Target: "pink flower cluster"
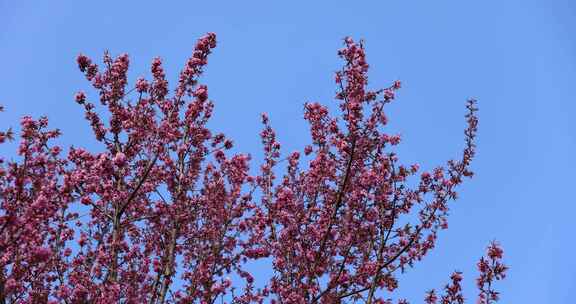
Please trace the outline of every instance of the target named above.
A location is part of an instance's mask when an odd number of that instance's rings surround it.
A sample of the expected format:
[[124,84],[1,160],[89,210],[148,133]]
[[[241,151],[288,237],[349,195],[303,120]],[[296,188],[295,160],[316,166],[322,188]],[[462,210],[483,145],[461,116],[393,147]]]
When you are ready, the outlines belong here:
[[488,304],[493,303],[499,300],[499,292],[495,291],[493,287],[494,281],[505,279],[508,267],[502,263],[503,251],[498,243],[494,242],[487,248],[487,257],[482,257],[477,265],[481,275],[477,279],[477,285],[480,291],[477,304]]
[[[263,130],[260,134],[265,157],[258,173],[250,175],[250,155],[231,153],[233,141],[207,127],[214,105],[209,98],[208,87],[198,82],[217,39],[211,32],[198,41],[179,78],[172,95],[159,57],[152,61],[151,79],[139,78],[131,86],[128,81],[129,58],[125,54],[114,58],[106,51],[102,67],[83,54],[77,57],[78,66],[97,94],[98,103],[91,102],[87,93],[78,92],[73,99],[82,107],[96,139],[102,146],[98,152],[72,146],[65,156],[52,141],[60,131],[47,129],[47,119],[22,118],[18,161],[0,161],[0,303],[211,303],[228,300],[232,303],[393,303],[387,297],[398,289],[398,276],[412,267],[434,248],[439,230],[448,228],[449,201],[457,197],[456,187],[473,174],[469,167],[474,154],[477,123],[475,101],[469,101],[465,145],[461,158],[420,174],[419,164],[402,164],[394,149],[401,137],[384,132],[386,105],[394,100],[401,85],[399,81],[384,89],[368,90],[368,66],[363,43],[346,38],[339,54],[345,64],[335,77],[340,115],[333,117],[327,107],[315,102],[304,104],[304,117],[310,126],[311,144],[282,158],[282,147],[267,115],[262,115]],[[494,243],[489,248],[487,258],[480,259],[479,303],[489,304],[499,299],[491,284],[505,275],[501,249]],[[460,272],[454,272],[443,296],[428,291],[425,303],[463,303]],[[271,262],[271,276],[259,287],[247,264],[255,260]],[[13,136],[10,131],[0,133],[0,144]]]

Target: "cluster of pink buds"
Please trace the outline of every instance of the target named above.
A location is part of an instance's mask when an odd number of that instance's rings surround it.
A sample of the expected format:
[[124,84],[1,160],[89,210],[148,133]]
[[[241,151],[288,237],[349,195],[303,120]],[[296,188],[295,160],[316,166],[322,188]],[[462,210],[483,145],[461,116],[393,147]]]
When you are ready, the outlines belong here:
[[[53,142],[61,132],[48,129],[47,118],[22,117],[17,161],[0,160],[0,303],[181,303],[246,303],[327,304],[346,303],[389,304],[399,285],[398,277],[421,261],[436,245],[439,231],[448,228],[449,202],[457,198],[457,187],[472,174],[470,165],[474,155],[477,128],[476,101],[470,100],[467,105],[465,143],[461,158],[422,172],[418,163],[403,164],[394,149],[402,141],[399,135],[387,133],[387,105],[396,99],[401,83],[397,81],[382,89],[368,89],[368,65],[363,42],[347,38],[338,54],[345,63],[335,76],[339,114],[334,116],[325,105],[313,101],[304,104],[304,118],[310,126],[310,144],[283,157],[282,148],[268,115],[262,114],[263,129],[260,134],[264,157],[257,173],[250,175],[250,155],[231,153],[234,141],[208,127],[214,108],[208,89],[199,79],[216,44],[216,35],[211,33],[199,38],[171,92],[160,57],[153,60],[149,80],[142,76],[133,83],[128,82],[129,57],[125,54],[114,57],[106,51],[102,65],[95,64],[87,55],[78,55],[77,65],[93,88],[93,92],[77,92],[73,99],[82,109],[100,149],[92,151],[77,146],[69,148],[66,155]],[[479,304],[491,304],[499,299],[493,283],[504,278],[507,268],[502,262],[502,249],[494,242],[478,264]],[[424,298],[427,304],[463,304],[461,272],[454,272],[442,295],[431,289]],[[262,287],[255,284],[263,275],[249,271],[248,263],[256,261],[272,265]],[[12,130],[0,132],[0,144],[13,138]]]

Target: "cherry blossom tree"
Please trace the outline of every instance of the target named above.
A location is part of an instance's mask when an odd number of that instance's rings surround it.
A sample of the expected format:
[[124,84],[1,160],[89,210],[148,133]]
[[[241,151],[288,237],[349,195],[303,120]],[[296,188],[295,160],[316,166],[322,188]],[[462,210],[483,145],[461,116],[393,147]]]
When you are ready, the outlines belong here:
[[[471,175],[470,164],[474,156],[477,121],[475,100],[468,101],[464,151],[460,158],[421,174],[418,164],[403,165],[394,151],[401,137],[383,132],[387,121],[385,106],[393,101],[402,84],[397,81],[385,89],[368,90],[367,65],[363,43],[347,38],[339,54],[345,64],[335,77],[339,116],[332,116],[327,107],[317,103],[305,103],[303,116],[310,126],[311,145],[283,157],[268,115],[262,114],[264,160],[256,174],[250,173],[250,155],[230,153],[233,141],[207,127],[214,105],[208,97],[208,87],[198,82],[217,39],[211,32],[198,41],[171,94],[160,59],[153,59],[150,79],[138,78],[132,86],[128,85],[129,58],[126,54],[114,57],[105,52],[101,67],[84,55],[78,55],[77,65],[93,88],[94,96],[78,91],[74,100],[81,106],[101,151],[91,151],[73,146],[66,151],[52,142],[61,132],[49,129],[47,119],[22,118],[17,160],[0,160],[0,303],[213,303],[220,301],[235,303],[391,303],[398,285],[398,276],[412,267],[434,248],[439,230],[448,228],[448,202],[457,198],[456,187]],[[493,282],[504,278],[507,268],[502,262],[502,249],[494,241],[478,264],[478,303],[494,303],[499,299]],[[460,272],[453,273],[442,294],[430,289],[424,296],[424,303],[463,303]],[[249,262],[264,259],[271,263],[266,285],[256,286]],[[12,130],[0,132],[0,144],[15,137]]]

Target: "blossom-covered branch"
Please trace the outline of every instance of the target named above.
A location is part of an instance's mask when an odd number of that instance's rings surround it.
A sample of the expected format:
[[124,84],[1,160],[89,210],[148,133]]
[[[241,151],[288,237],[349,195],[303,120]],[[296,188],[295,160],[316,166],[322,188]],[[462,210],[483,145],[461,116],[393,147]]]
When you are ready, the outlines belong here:
[[[77,57],[78,67],[92,86],[91,92],[78,92],[75,96],[100,148],[91,152],[77,144],[66,150],[52,142],[61,132],[49,129],[47,119],[22,118],[17,159],[9,161],[0,158],[0,303],[213,303],[217,301],[235,303],[387,303],[398,287],[398,276],[415,265],[434,247],[439,230],[448,228],[448,202],[457,198],[456,188],[472,173],[470,165],[475,153],[475,142],[478,120],[475,100],[468,101],[463,156],[422,173],[418,164],[403,164],[395,151],[402,138],[385,130],[387,105],[395,99],[401,84],[398,80],[383,89],[368,90],[368,71],[364,43],[347,38],[338,54],[345,63],[335,76],[338,114],[333,116],[326,106],[314,101],[304,104],[304,119],[309,123],[311,143],[281,159],[282,150],[269,116],[262,114],[262,139],[264,158],[259,171],[250,176],[250,155],[230,153],[234,141],[207,127],[215,106],[200,78],[216,45],[216,35],[211,32],[198,40],[174,87],[170,89],[160,57],[152,61],[149,80],[142,76],[133,83],[128,82],[129,56],[125,54],[115,57],[106,51],[101,66],[84,54]],[[502,251],[494,242],[478,265],[481,275],[478,281],[480,303],[489,304],[499,299],[492,282],[503,279],[507,268],[501,263]],[[431,290],[426,296],[425,303],[463,303],[460,272],[455,272],[441,297]],[[270,273],[255,274],[248,265],[251,261],[271,262]],[[0,144],[13,138],[12,130],[0,132]],[[256,286],[255,276],[265,277],[264,285]]]

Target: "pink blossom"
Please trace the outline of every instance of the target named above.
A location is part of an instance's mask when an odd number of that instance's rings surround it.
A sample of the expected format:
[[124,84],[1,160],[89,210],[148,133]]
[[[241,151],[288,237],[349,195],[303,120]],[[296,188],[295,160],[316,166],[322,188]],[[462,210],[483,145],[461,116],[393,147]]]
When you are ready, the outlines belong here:
[[82,104],[85,102],[86,98],[85,93],[81,91],[79,92],[77,92],[75,96],[75,99],[77,103]]
[[124,166],[126,162],[126,156],[124,153],[120,152],[116,153],[113,160],[114,164],[120,167]]
[[[301,160],[301,151],[285,152],[267,113],[261,116],[262,163],[252,166],[250,154],[232,154],[233,141],[209,125],[215,107],[201,78],[217,39],[211,32],[198,40],[179,75],[175,91],[171,93],[160,58],[152,59],[150,82],[139,77],[134,88],[128,87],[129,56],[105,53],[101,67],[81,53],[76,61],[100,102],[88,103],[84,92],[74,95],[99,147],[91,150],[71,146],[68,150],[54,143],[60,132],[49,128],[47,118],[22,117],[17,160],[0,160],[0,302],[57,303],[213,303],[226,298],[235,303],[349,303],[363,300],[367,303],[393,303],[382,294],[397,294],[401,275],[434,249],[440,231],[448,227],[448,211],[465,177],[473,177],[470,165],[475,153],[475,141],[478,123],[475,100],[468,101],[463,155],[440,166],[429,168],[418,176],[419,164],[403,164],[392,146],[400,144],[401,136],[388,133],[386,108],[401,87],[399,80],[382,89],[368,89],[368,65],[363,42],[347,37],[338,55],[344,63],[336,75],[336,107],[311,102],[304,104],[304,118],[309,125],[309,139],[302,137],[306,157]],[[494,282],[505,278],[507,267],[502,263],[503,250],[494,242],[477,264],[480,275],[477,281],[479,303],[486,304],[499,300]],[[442,292],[428,291],[424,303],[462,303],[462,273],[454,272]],[[260,287],[246,265],[253,262],[270,263],[272,273]],[[11,130],[0,132],[0,144],[13,136]]]

